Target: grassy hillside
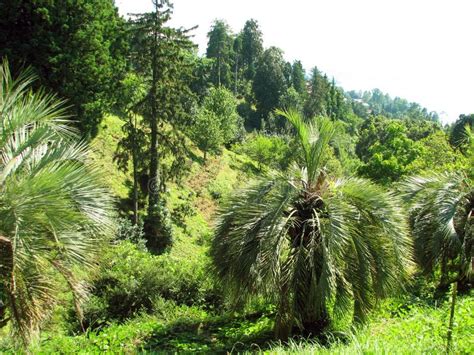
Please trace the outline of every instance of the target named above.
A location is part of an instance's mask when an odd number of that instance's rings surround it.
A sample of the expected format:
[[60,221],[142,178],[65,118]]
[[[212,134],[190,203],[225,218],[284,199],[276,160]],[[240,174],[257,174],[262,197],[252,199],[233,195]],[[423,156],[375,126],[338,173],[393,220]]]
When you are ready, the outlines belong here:
[[118,117],[111,115],[105,117],[100,126],[98,134],[91,144],[91,147],[93,152],[91,157],[102,169],[105,182],[115,196],[119,198],[125,198],[128,194],[125,182],[127,178],[126,174],[117,169],[117,166],[114,161],[114,156],[118,142],[124,135],[121,128],[122,122]]
[[[138,284],[141,274],[152,275],[160,272],[164,274],[162,281],[167,292],[180,297],[168,298],[161,295],[151,295],[154,311],[138,310],[132,318],[124,322],[112,321],[99,329],[89,330],[85,334],[57,325],[61,317],[51,323],[43,333],[41,340],[31,348],[33,353],[75,353],[159,351],[172,352],[199,352],[260,351],[268,353],[310,353],[361,354],[398,353],[402,354],[421,353],[440,353],[444,351],[449,304],[447,299],[438,306],[414,297],[388,300],[381,305],[365,328],[355,330],[350,328],[346,320],[337,320],[331,332],[319,340],[295,339],[288,344],[272,342],[274,315],[273,307],[256,305],[249,312],[231,313],[224,316],[219,310],[179,301],[187,296],[188,280],[198,280],[198,297],[209,297],[210,289],[206,282],[210,278],[207,252],[216,210],[220,201],[234,189],[244,184],[256,176],[255,164],[247,157],[225,150],[220,156],[212,157],[204,164],[199,151],[194,149],[190,172],[180,184],[175,183],[169,184],[168,205],[173,217],[174,246],[169,254],[157,257],[148,255],[129,244],[123,244],[114,251],[115,259],[111,267],[115,267],[126,283],[134,280],[123,272],[130,272]],[[121,135],[120,119],[109,115],[102,124],[99,134],[93,143],[95,150],[93,157],[103,169],[106,181],[114,195],[121,199],[127,196],[126,180],[127,175],[117,170],[112,158]],[[455,353],[472,353],[474,349],[474,320],[471,313],[474,308],[474,297],[465,295],[460,298],[455,318],[453,349]],[[0,351],[13,352],[6,340],[0,340]],[[144,263],[134,267],[135,260],[140,260]],[[131,287],[131,293],[138,292]],[[118,268],[119,261],[124,263]]]

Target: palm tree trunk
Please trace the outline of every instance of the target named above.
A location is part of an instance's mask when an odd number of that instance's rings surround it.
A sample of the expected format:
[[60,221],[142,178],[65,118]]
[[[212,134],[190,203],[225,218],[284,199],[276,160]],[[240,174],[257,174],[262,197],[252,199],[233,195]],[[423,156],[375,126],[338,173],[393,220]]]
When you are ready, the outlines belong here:
[[0,279],[6,282],[10,279],[13,271],[13,249],[11,241],[7,238],[0,235]]
[[447,286],[448,284],[448,271],[447,262],[448,264],[447,256],[445,255],[442,256],[441,264],[440,269],[441,267],[441,274],[440,283],[439,287],[442,288]]
[[321,334],[329,325],[330,321],[329,314],[325,307],[320,310],[318,314],[312,312],[306,314],[302,321],[303,330],[304,336],[316,336]]
[[356,324],[363,324],[365,321],[365,315],[362,309],[362,306],[360,301],[356,300],[354,302],[354,306],[353,323]]
[[[8,302],[11,311],[11,315],[18,325],[22,325],[22,318],[19,311],[17,307],[16,292],[16,286],[14,274],[14,255],[13,246],[11,240],[7,238],[0,235],[0,279],[3,280],[8,297]],[[24,337],[22,333],[22,340],[25,346],[27,343],[26,337]],[[7,324],[6,319],[1,322]]]
[[450,280],[449,275],[448,264],[448,260],[446,255],[442,255],[442,257],[440,263],[440,274],[441,272],[439,284],[437,285],[434,296],[437,298],[443,297],[449,290],[451,284],[452,284],[453,280]]
[[[10,290],[13,270],[13,251],[12,244],[10,240],[0,235],[0,279],[4,285],[8,292]],[[8,323],[8,319],[4,319],[5,313],[5,308],[3,300],[0,299],[1,304],[0,313],[0,329]]]
[[281,286],[280,292],[280,296],[277,314],[275,321],[274,330],[274,334],[275,338],[281,341],[287,341],[291,333],[293,323],[290,317],[289,306],[288,285],[285,284]]

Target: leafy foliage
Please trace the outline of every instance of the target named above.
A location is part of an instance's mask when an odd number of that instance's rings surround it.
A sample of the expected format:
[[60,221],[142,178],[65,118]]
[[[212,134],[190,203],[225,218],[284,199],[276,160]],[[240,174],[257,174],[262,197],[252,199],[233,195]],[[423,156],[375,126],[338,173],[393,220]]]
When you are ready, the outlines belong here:
[[413,169],[412,164],[421,154],[421,146],[406,136],[406,129],[400,122],[392,121],[384,128],[384,132],[383,142],[376,142],[372,145],[368,147],[368,157],[366,163],[359,168],[361,174],[383,183],[387,183],[399,180],[402,176],[406,175]]
[[100,267],[92,282],[93,287],[92,296],[85,305],[84,316],[86,325],[94,328],[101,327],[112,321],[124,321],[141,312],[159,312],[161,299],[168,300],[180,305],[212,307],[211,305],[218,306],[220,299],[218,291],[214,289],[212,281],[206,276],[204,263],[196,264],[194,260],[179,260],[179,267],[176,267],[176,261],[166,255],[162,256],[155,256],[129,242],[123,241],[109,250],[101,260]]
[[404,176],[419,173],[426,170],[432,170],[441,171],[458,169],[464,167],[465,161],[462,155],[456,152],[449,146],[447,137],[438,124],[426,121],[406,120],[393,120],[380,116],[365,119],[360,128],[360,136],[355,148],[356,155],[364,162],[359,168],[360,173],[378,182],[388,184],[399,180]]
[[237,103],[231,92],[223,88],[211,88],[208,95],[204,100],[196,115],[194,124],[190,128],[190,135],[204,153],[205,160],[208,152],[213,153],[219,153],[224,145],[232,143],[236,138],[242,129],[242,124],[236,110]]
[[419,174],[423,172],[427,173],[428,171],[441,173],[446,172],[452,172],[465,170],[469,160],[460,152],[455,150],[449,143],[449,137],[444,131],[437,131],[418,141],[420,145],[421,151],[419,157],[413,162],[413,171]]
[[255,161],[258,165],[258,168],[261,172],[265,166],[271,167],[277,169],[285,170],[288,166],[291,158],[292,152],[289,150],[287,141],[281,137],[277,136],[269,136],[261,134],[247,136],[247,140],[234,149],[247,155]]
[[68,0],[57,2],[45,0],[30,2],[19,0],[0,1],[0,57],[7,57],[17,71],[23,66],[31,66],[38,78],[39,85],[46,87],[55,92],[61,97],[67,99],[82,134],[87,137],[95,136],[101,119],[119,97],[115,95],[119,83],[125,72],[125,53],[127,49],[124,20],[119,16],[113,0],[97,0],[85,1]]

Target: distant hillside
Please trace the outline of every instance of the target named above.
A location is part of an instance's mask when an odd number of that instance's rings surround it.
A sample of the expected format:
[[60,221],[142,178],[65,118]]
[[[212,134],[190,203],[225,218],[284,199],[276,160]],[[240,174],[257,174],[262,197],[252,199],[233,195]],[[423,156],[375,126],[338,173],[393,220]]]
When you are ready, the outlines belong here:
[[361,117],[366,117],[370,114],[379,115],[383,115],[390,118],[404,118],[421,119],[439,122],[439,116],[437,112],[428,110],[417,103],[398,97],[393,98],[388,94],[384,93],[378,89],[374,89],[370,91],[349,91],[345,93],[347,98],[351,101],[354,112]]

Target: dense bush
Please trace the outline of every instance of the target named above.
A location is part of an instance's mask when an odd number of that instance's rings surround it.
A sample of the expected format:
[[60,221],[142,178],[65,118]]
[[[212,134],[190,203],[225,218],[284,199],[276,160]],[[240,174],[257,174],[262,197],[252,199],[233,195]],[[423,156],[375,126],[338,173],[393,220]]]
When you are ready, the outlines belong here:
[[253,134],[248,137],[246,141],[234,147],[235,152],[246,154],[256,162],[257,162],[259,170],[263,170],[265,166],[285,170],[289,164],[292,151],[288,144],[283,137],[277,136],[270,136],[262,134]]
[[116,233],[116,239],[120,241],[126,240],[141,246],[145,247],[145,242],[143,228],[143,222],[141,219],[138,224],[134,225],[128,218],[118,218],[118,225]]
[[123,321],[140,312],[157,312],[158,300],[163,299],[173,301],[177,304],[201,306],[208,309],[219,306],[220,300],[219,293],[215,290],[212,280],[206,273],[206,266],[204,262],[198,263],[194,260],[180,259],[176,260],[170,255],[154,256],[126,240],[113,247],[104,255],[99,271],[92,281],[93,290],[91,297],[84,307],[85,325],[94,328],[99,327],[111,321]]

